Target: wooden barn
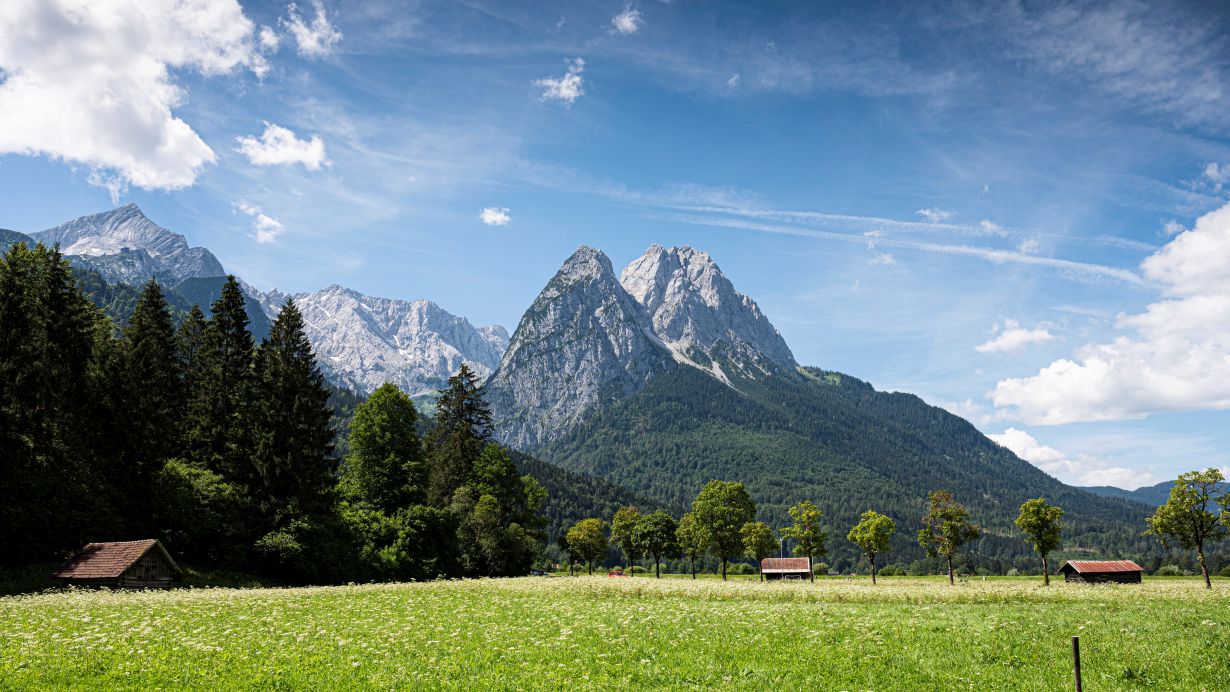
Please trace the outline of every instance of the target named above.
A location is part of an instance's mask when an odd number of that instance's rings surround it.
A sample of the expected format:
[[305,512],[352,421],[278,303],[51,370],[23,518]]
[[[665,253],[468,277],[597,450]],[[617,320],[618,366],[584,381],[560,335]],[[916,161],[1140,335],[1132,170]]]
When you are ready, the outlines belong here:
[[766,580],[795,579],[811,579],[811,573],[810,559],[805,557],[799,558],[766,558],[761,561],[760,570]]
[[1113,582],[1122,583],[1141,583],[1142,568],[1134,562],[1129,560],[1119,560],[1115,561],[1067,561],[1057,570],[1065,576],[1065,581],[1072,582],[1097,583]]
[[183,579],[183,573],[162,544],[154,539],[133,541],[90,543],[80,549],[51,576],[67,584],[112,586],[123,588],[169,588],[173,582]]

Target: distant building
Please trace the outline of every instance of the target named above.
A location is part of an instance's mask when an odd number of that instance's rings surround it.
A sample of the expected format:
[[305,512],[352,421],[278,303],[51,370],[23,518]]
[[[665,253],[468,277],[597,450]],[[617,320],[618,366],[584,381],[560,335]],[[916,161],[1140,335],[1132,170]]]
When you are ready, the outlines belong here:
[[51,576],[68,584],[113,586],[123,588],[169,588],[173,582],[183,579],[182,571],[159,541],[150,539],[134,541],[91,543],[80,549]]
[[1117,561],[1067,561],[1057,570],[1065,576],[1065,581],[1072,582],[1097,583],[1113,582],[1122,583],[1141,583],[1142,567],[1129,560]]
[[797,558],[766,558],[761,561],[760,569],[766,580],[793,579],[811,579],[810,559],[806,557]]

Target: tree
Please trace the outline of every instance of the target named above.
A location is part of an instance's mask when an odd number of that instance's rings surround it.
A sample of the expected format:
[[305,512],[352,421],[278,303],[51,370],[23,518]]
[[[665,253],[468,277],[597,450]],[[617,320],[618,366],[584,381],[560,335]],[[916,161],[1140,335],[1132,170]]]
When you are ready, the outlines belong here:
[[441,390],[437,399],[435,425],[427,439],[430,467],[429,498],[432,503],[441,506],[448,504],[456,490],[467,481],[472,464],[487,445],[491,435],[491,416],[489,407],[477,385],[477,378],[464,362],[458,373],[450,378],[447,387]]
[[403,508],[426,502],[428,473],[421,442],[416,432],[417,413],[413,401],[394,384],[386,383],[374,391],[368,399],[357,406],[350,425],[349,452],[346,458],[341,483],[342,493],[390,515]]
[[692,578],[696,580],[696,563],[705,553],[707,548],[704,535],[695,521],[693,514],[689,512],[684,514],[679,521],[676,533],[676,538],[680,551],[689,559]]
[[877,555],[889,551],[891,537],[896,532],[896,523],[889,517],[872,510],[868,510],[861,515],[860,522],[850,530],[847,536],[849,541],[860,548],[869,560],[872,583],[876,584],[876,564],[875,560]]
[[[762,561],[780,547],[778,540],[772,530],[765,522],[746,522],[740,532],[746,554],[755,560],[759,573]],[[762,571],[759,576],[762,582],[764,578]]]
[[640,558],[643,552],[637,536],[636,529],[643,516],[635,506],[623,506],[617,510],[611,522],[610,535],[611,542],[619,546],[627,559],[629,576],[634,575],[635,564]]
[[1035,550],[1042,557],[1044,585],[1049,587],[1049,568],[1048,557],[1051,552],[1062,545],[1062,530],[1064,525],[1061,519],[1064,513],[1060,507],[1049,505],[1044,498],[1035,498],[1022,503],[1018,517],[1015,521],[1016,526],[1026,534],[1026,541],[1032,544]]
[[589,574],[592,575],[594,563],[605,559],[608,549],[608,542],[605,523],[598,518],[587,518],[578,522],[567,531],[566,538],[570,554],[587,564]]
[[678,525],[670,515],[660,510],[642,517],[635,528],[634,542],[641,547],[644,552],[653,557],[655,565],[655,577],[660,579],[660,563],[662,558],[679,554],[679,545],[677,539]]
[[268,339],[257,351],[255,398],[251,423],[254,446],[252,457],[261,499],[277,515],[319,514],[324,511],[327,495],[334,482],[331,455],[334,432],[329,424],[332,413],[327,405],[329,393],[305,332],[303,318],[293,301],[288,298],[271,328]]
[[[1226,525],[1212,510],[1216,492],[1224,480],[1223,474],[1217,469],[1211,468],[1202,472],[1194,471],[1180,475],[1171,490],[1168,501],[1157,509],[1154,515],[1146,520],[1148,527],[1147,534],[1158,536],[1164,546],[1168,546],[1168,538],[1176,539],[1183,548],[1196,551],[1198,560],[1206,586],[1212,588],[1204,553],[1204,545],[1208,542],[1217,542],[1227,535]],[[1227,503],[1224,494],[1219,503]]]
[[943,556],[946,560],[950,585],[955,584],[953,568],[953,557],[962,546],[978,537],[982,531],[979,526],[968,521],[968,510],[958,503],[949,491],[934,491],[929,494],[929,506],[927,514],[922,517],[923,528],[918,531],[918,541],[930,557]]
[[[809,501],[803,501],[793,506],[788,510],[794,524],[781,530],[782,537],[796,541],[793,554],[800,556],[806,556],[809,560],[809,566],[814,558],[824,556],[827,552],[826,546],[828,535],[822,528],[820,523],[823,517],[823,513],[816,505]],[[809,569],[813,583],[815,574]]]
[[726,580],[727,563],[731,557],[741,554],[743,547],[741,532],[743,525],[755,520],[755,506],[743,483],[734,481],[715,481],[707,483],[692,504],[692,514],[706,545],[720,559],[722,580]]

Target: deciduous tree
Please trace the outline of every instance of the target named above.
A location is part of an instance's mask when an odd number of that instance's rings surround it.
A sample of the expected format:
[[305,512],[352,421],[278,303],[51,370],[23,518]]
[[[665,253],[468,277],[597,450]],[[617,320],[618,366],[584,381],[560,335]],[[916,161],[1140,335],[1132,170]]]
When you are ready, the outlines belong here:
[[929,506],[927,514],[922,517],[923,528],[918,531],[918,541],[931,557],[943,556],[946,560],[950,585],[955,584],[953,569],[953,557],[962,546],[978,537],[982,531],[979,526],[968,521],[968,511],[947,491],[934,491],[929,494]]
[[869,561],[872,583],[876,584],[876,556],[889,550],[891,538],[896,530],[896,524],[892,519],[873,510],[868,510],[861,515],[860,522],[851,529],[847,536],[849,541],[860,548],[867,557]]
[[[803,501],[791,507],[788,511],[793,521],[793,525],[782,529],[781,533],[784,538],[793,540],[797,543],[793,549],[795,555],[808,557],[810,566],[813,559],[824,556],[827,552],[827,543],[828,535],[821,525],[823,513],[815,504],[809,501]],[[814,583],[814,573],[810,578]]]
[[655,565],[655,577],[660,579],[660,562],[665,557],[677,555],[679,551],[679,544],[677,538],[678,525],[670,515],[661,510],[643,516],[636,526],[634,540],[648,555],[653,557]]
[[765,580],[760,568],[764,559],[781,547],[776,536],[772,530],[766,523],[757,521],[745,523],[740,532],[746,555],[753,558],[756,562],[760,580]]
[[679,522],[676,532],[676,537],[680,550],[689,560],[691,577],[696,580],[696,561],[703,557],[707,548],[704,534],[698,526],[692,513],[684,513]]
[[374,391],[368,399],[357,406],[350,425],[349,452],[346,458],[341,482],[342,494],[391,515],[403,508],[426,502],[428,473],[421,442],[416,432],[417,413],[413,401],[392,383],[386,383]]
[[606,525],[602,520],[595,518],[587,518],[578,522],[567,531],[566,538],[570,554],[581,560],[587,564],[588,572],[592,576],[594,563],[605,560],[609,545],[606,532]]
[[[1196,551],[1206,588],[1212,588],[1203,548],[1206,543],[1219,541],[1226,536],[1227,528],[1219,516],[1213,512],[1220,485],[1225,479],[1219,469],[1211,468],[1204,471],[1194,471],[1181,474],[1172,487],[1168,501],[1157,509],[1154,515],[1147,520],[1148,529],[1146,533],[1158,536],[1164,545],[1175,539],[1183,548]],[[1226,502],[1223,495],[1221,502]]]
[[731,557],[741,554],[743,547],[741,531],[744,524],[755,520],[755,506],[743,483],[734,481],[715,481],[707,483],[692,504],[692,515],[706,545],[720,561],[722,579],[726,581],[727,563]]
[[628,572],[630,576],[634,574],[635,565],[644,552],[641,545],[637,539],[637,527],[643,516],[635,506],[623,506],[618,509],[614,515],[610,525],[610,540],[619,547],[624,554],[628,565]]
[[1040,556],[1042,560],[1044,585],[1049,587],[1049,553],[1062,545],[1063,511],[1060,507],[1049,505],[1044,498],[1029,499],[1021,505],[1019,515],[1015,522],[1016,526],[1026,534],[1026,539]]

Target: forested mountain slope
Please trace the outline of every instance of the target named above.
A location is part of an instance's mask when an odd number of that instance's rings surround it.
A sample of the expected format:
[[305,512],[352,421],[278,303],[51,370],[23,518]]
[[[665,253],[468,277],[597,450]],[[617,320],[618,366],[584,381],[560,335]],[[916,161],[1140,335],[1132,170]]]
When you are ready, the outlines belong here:
[[1136,502],[1100,497],[1065,485],[995,444],[964,420],[909,394],[877,392],[867,383],[845,375],[810,368],[744,385],[741,393],[693,368],[680,368],[656,378],[631,398],[598,410],[578,428],[534,454],[568,469],[597,476],[659,501],[676,505],[687,504],[707,480],[744,480],[758,505],[761,518],[779,527],[787,523],[786,508],[808,498],[824,508],[836,558],[852,562],[856,553],[843,536],[869,507],[890,515],[899,523],[890,562],[922,557],[914,538],[929,490],[944,489],[954,492],[986,530],[972,552],[978,560],[1029,558],[1030,548],[1012,527],[1021,501],[1042,496],[1066,509],[1065,550],[1109,557],[1137,555],[1156,550],[1156,542],[1141,537],[1148,508]]

